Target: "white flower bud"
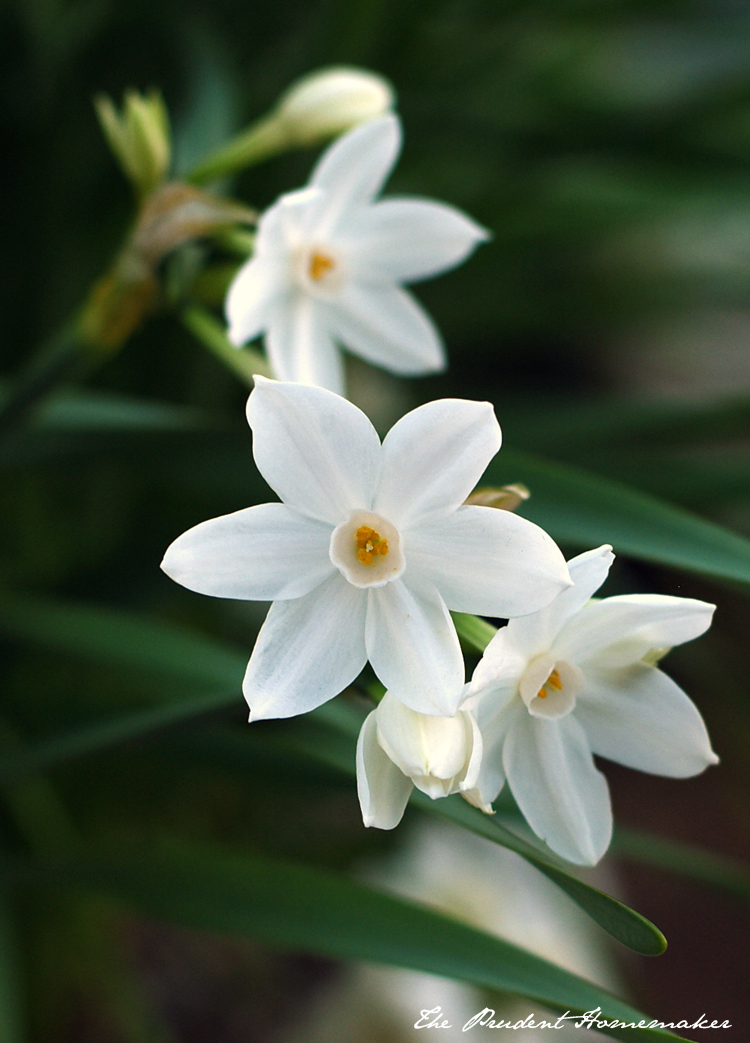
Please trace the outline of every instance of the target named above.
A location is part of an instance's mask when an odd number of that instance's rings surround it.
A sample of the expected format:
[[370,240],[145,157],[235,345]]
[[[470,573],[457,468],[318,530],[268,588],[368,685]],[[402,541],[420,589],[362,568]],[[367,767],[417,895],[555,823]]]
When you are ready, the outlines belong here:
[[299,145],[313,144],[339,134],[357,125],[385,114],[394,107],[395,95],[392,87],[382,76],[352,67],[341,66],[318,70],[300,79],[283,94],[276,109],[276,116],[282,119],[289,138]]

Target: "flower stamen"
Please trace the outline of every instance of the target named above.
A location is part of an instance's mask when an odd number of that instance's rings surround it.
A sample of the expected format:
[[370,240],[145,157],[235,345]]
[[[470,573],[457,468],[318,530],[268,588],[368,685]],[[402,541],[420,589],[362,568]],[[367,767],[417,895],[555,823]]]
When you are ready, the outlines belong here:
[[382,516],[368,510],[356,510],[333,531],[329,549],[331,560],[350,583],[361,588],[382,586],[399,578],[404,570],[405,564],[400,533],[392,523]]
[[358,528],[355,534],[355,539],[358,559],[363,565],[372,566],[374,556],[384,556],[388,554],[388,543],[386,539],[382,538],[378,532],[369,526],[363,525]]
[[563,685],[559,673],[557,669],[553,669],[542,687],[537,694],[537,698],[544,699],[548,697],[547,685],[557,691],[562,691]]
[[308,271],[310,277],[313,281],[318,282],[335,266],[334,260],[325,254],[314,251],[310,258]]

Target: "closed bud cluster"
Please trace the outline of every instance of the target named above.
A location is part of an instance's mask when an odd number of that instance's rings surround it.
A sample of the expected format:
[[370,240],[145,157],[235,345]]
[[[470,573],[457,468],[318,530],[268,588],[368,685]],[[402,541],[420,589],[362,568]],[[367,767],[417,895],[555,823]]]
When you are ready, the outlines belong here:
[[170,165],[171,157],[171,147],[168,114],[162,97],[158,91],[152,91],[147,96],[131,89],[125,93],[122,109],[119,113],[112,101],[107,95],[100,95],[94,101],[100,123],[108,142],[124,173],[133,184],[141,197],[148,195],[164,180]]

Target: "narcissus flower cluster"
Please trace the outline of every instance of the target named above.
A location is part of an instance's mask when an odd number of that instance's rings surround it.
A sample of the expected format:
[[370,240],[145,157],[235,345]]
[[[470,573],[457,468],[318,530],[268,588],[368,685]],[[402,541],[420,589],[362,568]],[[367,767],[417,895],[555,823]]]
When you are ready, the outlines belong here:
[[[256,467],[280,499],[200,523],[173,542],[162,563],[167,574],[189,589],[212,596],[273,602],[249,659],[243,687],[252,720],[289,717],[313,710],[355,682],[368,661],[387,692],[363,722],[356,753],[357,786],[365,825],[388,829],[398,824],[414,787],[435,799],[459,794],[488,814],[506,782],[531,829],[558,854],[575,863],[596,863],[609,845],[613,823],[607,783],[594,763],[594,754],[649,773],[679,777],[694,775],[716,761],[701,716],[686,694],[657,667],[668,648],[697,637],[709,627],[714,606],[686,598],[634,594],[593,600],[614,559],[608,545],[566,561],[552,539],[539,527],[507,510],[470,502],[472,491],[501,445],[501,432],[491,403],[447,399],[431,402],[401,417],[382,441],[364,412],[345,399],[341,347],[401,374],[435,371],[446,363],[442,343],[433,323],[401,284],[432,276],[462,262],[488,233],[451,206],[420,199],[376,199],[401,147],[400,124],[375,97],[361,111],[379,116],[347,132],[321,157],[306,188],[284,196],[260,218],[254,255],[237,273],[226,302],[230,337],[238,346],[262,334],[277,381],[259,377],[246,405]],[[452,611],[508,620],[495,634],[468,684]],[[306,85],[301,100],[320,107],[327,91],[340,100],[354,89],[347,76]]]
[[607,545],[569,561],[572,586],[560,592],[545,609],[509,621],[492,639],[466,688],[453,726],[439,729],[430,721],[411,718],[401,728],[401,744],[393,742],[393,729],[382,702],[363,727],[359,743],[358,778],[365,823],[391,829],[400,819],[413,785],[435,797],[457,792],[487,811],[506,782],[530,827],[556,852],[574,863],[595,864],[605,852],[611,839],[612,815],[607,782],[594,763],[593,754],[648,773],[678,778],[694,776],[716,761],[701,714],[680,687],[658,668],[657,663],[669,648],[699,636],[709,627],[715,606],[697,600],[657,595],[629,595],[590,600],[605,580],[614,556]]

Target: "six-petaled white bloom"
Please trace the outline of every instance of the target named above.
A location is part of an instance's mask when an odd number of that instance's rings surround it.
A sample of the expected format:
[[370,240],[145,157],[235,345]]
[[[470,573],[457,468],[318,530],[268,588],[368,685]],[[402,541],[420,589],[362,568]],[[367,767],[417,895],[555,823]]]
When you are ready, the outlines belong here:
[[390,115],[362,124],[336,141],[319,160],[307,187],[283,196],[260,218],[254,256],[237,272],[225,303],[231,341],[239,346],[264,333],[267,352],[274,372],[279,379],[321,386],[343,394],[341,345],[373,363],[403,375],[437,371],[444,367],[444,351],[438,333],[426,313],[399,284],[425,279],[458,265],[488,233],[454,207],[423,199],[393,198],[373,202],[398,156],[401,138],[398,118]]
[[434,799],[460,792],[470,802],[490,813],[491,808],[483,804],[476,787],[482,756],[482,736],[471,713],[460,708],[453,717],[441,717],[417,713],[386,692],[382,700],[363,722],[357,745],[357,784],[364,825],[386,829],[394,828],[400,821],[412,790],[415,786]]
[[594,765],[593,753],[644,772],[680,778],[695,775],[716,761],[701,715],[685,693],[654,664],[668,648],[699,636],[709,627],[714,607],[698,600],[656,595],[625,595],[590,601],[606,578],[613,556],[607,545],[568,562],[574,584],[538,613],[512,620],[490,641],[467,689],[465,706],[473,712],[482,733],[485,754],[476,785],[486,803],[493,801],[507,779],[514,797],[531,828],[556,852],[574,863],[595,864],[605,852],[611,839],[612,815],[607,781]]
[[273,601],[249,662],[243,688],[253,718],[286,717],[309,711],[337,694],[356,678],[368,658],[382,683],[412,710],[445,717],[455,714],[464,688],[464,663],[449,609],[505,618],[538,610],[570,583],[566,564],[553,539],[532,523],[503,510],[462,505],[502,441],[491,403],[441,399],[413,410],[394,426],[382,443],[368,418],[350,402],[322,388],[258,379],[246,407],[257,468],[284,503],[262,504],[202,523],[179,537],[168,549],[162,566],[168,575],[190,589],[220,597]]

